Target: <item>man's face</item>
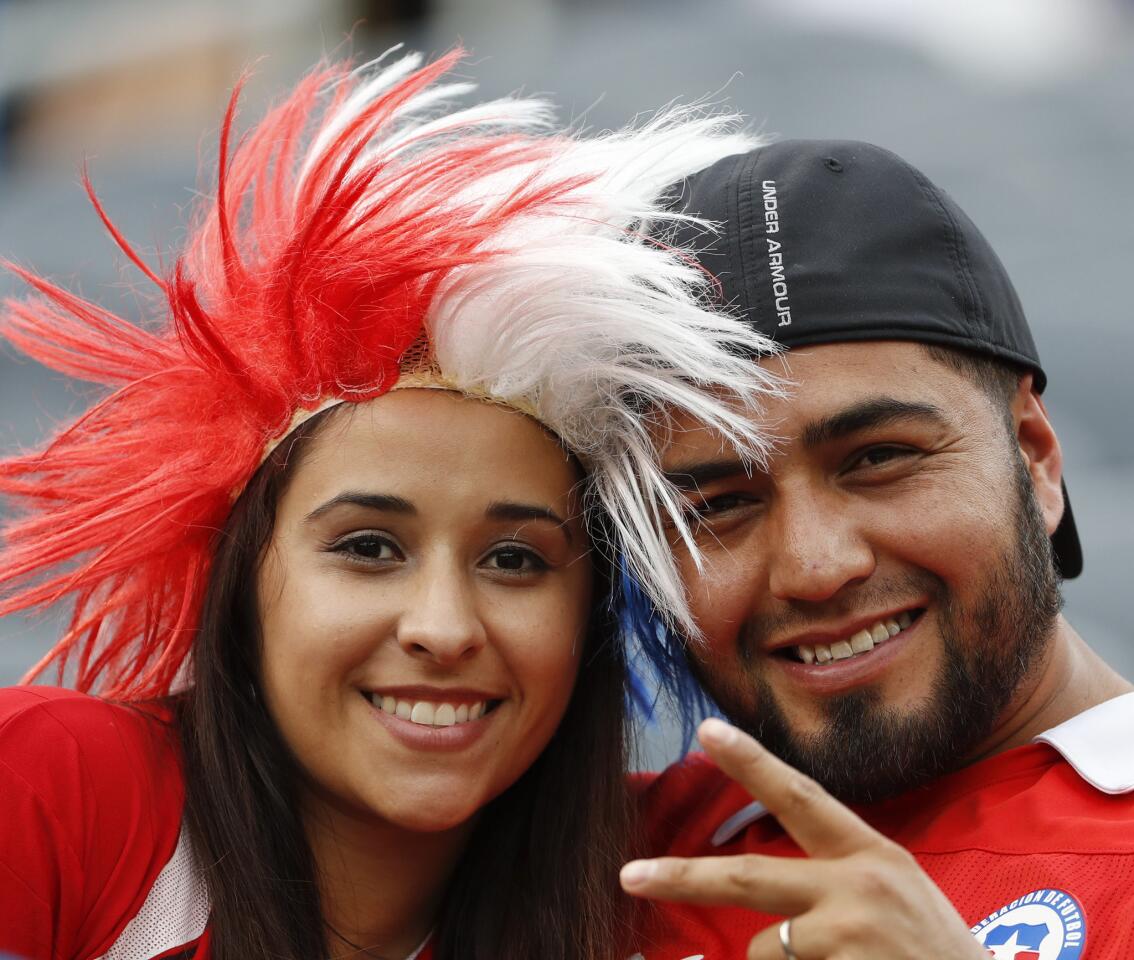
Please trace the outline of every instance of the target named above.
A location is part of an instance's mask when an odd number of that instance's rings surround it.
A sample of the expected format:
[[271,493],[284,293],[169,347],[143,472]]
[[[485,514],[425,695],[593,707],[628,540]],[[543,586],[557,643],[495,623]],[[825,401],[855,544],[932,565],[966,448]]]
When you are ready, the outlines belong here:
[[[1059,518],[1047,475],[1038,466],[1046,440],[1035,441],[1037,403],[1025,389],[1014,404],[1011,429],[1002,410],[965,376],[933,360],[917,343],[871,342],[806,347],[790,352],[791,397],[767,406],[767,428],[783,440],[768,470],[747,474],[711,432],[694,428],[675,433],[663,456],[664,468],[686,493],[700,523],[701,570],[683,552],[679,557],[705,644],[691,648],[692,667],[728,716],[844,799],[863,800],[886,796],[960,766],[989,737],[1007,706],[1027,685],[1043,656],[1060,605],[1047,536]],[[1038,506],[1033,487],[1040,475],[1045,511]]]

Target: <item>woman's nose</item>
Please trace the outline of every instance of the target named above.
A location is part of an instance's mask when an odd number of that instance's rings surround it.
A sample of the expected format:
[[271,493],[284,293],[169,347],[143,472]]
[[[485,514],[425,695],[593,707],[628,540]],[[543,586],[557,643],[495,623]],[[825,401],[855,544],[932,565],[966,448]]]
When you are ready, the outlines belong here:
[[486,642],[486,632],[477,608],[474,584],[451,563],[423,565],[412,587],[408,585],[404,611],[398,620],[397,639],[402,648],[413,656],[430,659],[440,664],[451,664],[474,655]]

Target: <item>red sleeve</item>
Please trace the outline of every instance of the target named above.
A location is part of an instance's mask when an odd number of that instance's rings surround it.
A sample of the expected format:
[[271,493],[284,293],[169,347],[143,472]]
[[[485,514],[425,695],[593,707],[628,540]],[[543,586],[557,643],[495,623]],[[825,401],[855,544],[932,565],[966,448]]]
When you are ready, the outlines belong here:
[[164,718],[135,707],[110,703],[70,691],[43,687],[19,687],[0,690],[0,906],[0,949],[31,960],[80,960],[102,956],[144,901],[150,887],[177,844],[183,803],[183,788],[176,742]]

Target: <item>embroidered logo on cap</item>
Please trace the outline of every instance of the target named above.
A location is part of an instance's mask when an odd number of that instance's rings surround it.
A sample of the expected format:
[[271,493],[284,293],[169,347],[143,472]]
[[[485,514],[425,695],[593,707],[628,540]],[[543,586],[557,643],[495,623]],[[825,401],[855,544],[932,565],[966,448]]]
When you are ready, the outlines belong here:
[[770,235],[780,232],[780,216],[776,180],[764,180],[762,184],[763,204],[769,270],[779,327],[789,326],[792,321],[782,248],[782,242]]
[[1085,942],[1086,922],[1081,907],[1074,897],[1064,891],[1046,888],[1033,891],[992,912],[989,916],[971,928],[971,932],[996,960],[1078,960]]

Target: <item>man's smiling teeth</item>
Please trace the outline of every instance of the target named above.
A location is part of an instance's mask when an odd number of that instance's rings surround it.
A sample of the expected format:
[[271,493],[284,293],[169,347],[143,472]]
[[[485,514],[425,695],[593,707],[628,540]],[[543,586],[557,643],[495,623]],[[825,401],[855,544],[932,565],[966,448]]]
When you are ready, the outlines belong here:
[[384,712],[420,725],[442,727],[460,724],[479,719],[486,712],[486,701],[481,701],[471,704],[465,703],[457,704],[402,700],[389,696],[367,695],[372,703]]
[[794,648],[795,656],[805,664],[821,664],[850,658],[856,655],[869,652],[877,645],[887,640],[912,624],[913,620],[909,612],[903,612],[896,617],[881,620],[870,627],[859,631],[847,639],[828,645],[799,645]]

